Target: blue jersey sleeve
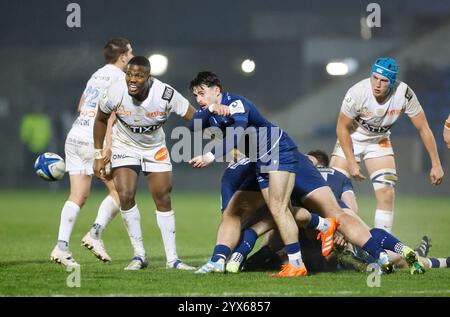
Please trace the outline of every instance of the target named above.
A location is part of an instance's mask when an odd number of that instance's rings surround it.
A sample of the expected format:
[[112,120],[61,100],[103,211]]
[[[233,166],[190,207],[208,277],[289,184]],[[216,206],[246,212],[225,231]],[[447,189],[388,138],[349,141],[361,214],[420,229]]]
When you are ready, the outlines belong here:
[[[188,126],[191,131],[196,131],[204,129],[210,127],[209,120],[212,115],[212,111],[211,113],[208,109],[202,110],[204,109],[200,109],[195,111],[193,119],[190,121]],[[201,120],[201,125],[197,124],[196,126],[195,121],[196,120]]]
[[241,138],[249,124],[249,107],[244,105],[244,101],[237,99],[231,102],[228,106],[230,110],[230,115],[234,122],[226,128],[233,128],[233,133],[232,140],[227,131],[225,138],[211,151],[216,159],[220,158],[224,156],[234,148],[238,145]]
[[345,193],[347,191],[353,191],[353,186],[350,178],[346,177],[345,176],[345,180],[343,184],[342,193]]
[[247,125],[239,121],[235,122],[231,125],[229,127],[233,128],[234,132],[232,135],[232,138],[227,134],[224,139],[221,140],[219,144],[214,147],[211,151],[215,158],[216,159],[220,158],[224,156],[234,148],[238,145],[241,138],[245,131]]

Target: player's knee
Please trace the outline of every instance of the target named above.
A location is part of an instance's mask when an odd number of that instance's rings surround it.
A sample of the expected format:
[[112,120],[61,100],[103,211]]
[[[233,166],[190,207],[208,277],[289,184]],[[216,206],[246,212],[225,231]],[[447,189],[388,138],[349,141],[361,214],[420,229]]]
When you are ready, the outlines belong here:
[[81,208],[83,207],[88,198],[89,194],[88,192],[86,193],[70,193],[68,200],[73,202],[79,206]]
[[376,194],[378,201],[383,203],[386,204],[391,204],[394,200],[394,195],[395,195],[393,187],[384,187],[377,190],[376,189],[377,195]]
[[170,191],[157,191],[159,192],[154,192],[153,195],[152,194],[156,206],[158,209],[159,210],[170,208],[171,202]]
[[118,192],[120,203],[122,210],[127,210],[131,208],[135,205],[135,196],[133,192],[132,191],[124,190],[119,192]]
[[382,169],[378,170],[373,173],[372,173],[370,177],[375,191],[380,191],[380,190],[393,193],[398,179],[395,169],[385,168],[387,169]]

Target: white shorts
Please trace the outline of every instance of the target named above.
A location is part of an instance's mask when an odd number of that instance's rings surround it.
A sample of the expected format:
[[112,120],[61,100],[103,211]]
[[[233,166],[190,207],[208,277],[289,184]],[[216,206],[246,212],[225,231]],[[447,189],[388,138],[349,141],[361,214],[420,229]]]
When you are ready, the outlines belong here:
[[127,145],[120,142],[113,142],[112,148],[111,167],[115,168],[123,166],[140,166],[143,172],[163,172],[172,171],[172,166],[168,149],[165,144],[151,149],[142,150]]
[[69,133],[66,139],[65,146],[65,155],[66,171],[71,175],[82,174],[89,175],[93,175],[93,152],[94,146],[92,141],[85,141],[85,139]]
[[[394,155],[393,149],[389,137],[385,137],[380,139],[374,139],[363,142],[359,141],[352,140],[353,146],[353,150],[355,158],[358,163],[362,160],[386,156]],[[332,154],[345,159],[345,155],[338,141],[337,141],[334,149]]]

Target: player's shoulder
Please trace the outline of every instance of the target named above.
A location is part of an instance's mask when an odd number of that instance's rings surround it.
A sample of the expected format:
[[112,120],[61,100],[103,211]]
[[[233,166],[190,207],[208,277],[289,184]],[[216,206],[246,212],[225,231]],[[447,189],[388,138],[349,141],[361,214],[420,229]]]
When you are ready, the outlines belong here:
[[409,100],[414,96],[414,92],[406,83],[401,81],[397,81],[394,87],[395,91],[395,95],[396,95],[402,98],[403,97],[408,100]]
[[128,88],[124,77],[123,79],[119,79],[112,83],[106,91],[105,93],[109,99],[113,102],[117,102],[123,99],[123,96],[128,93]]
[[117,80],[118,79],[125,78],[125,74],[121,69],[114,65],[110,64],[106,64],[97,70],[91,77],[91,78],[95,79],[99,79],[108,82],[113,82]]
[[158,98],[167,102],[171,101],[176,91],[172,86],[159,80],[156,78],[152,78],[152,82],[151,87],[154,91],[154,98]]
[[222,103],[229,106],[231,110],[232,114],[237,113],[242,113],[246,111],[249,111],[251,107],[255,106],[247,99],[245,97],[227,92],[223,92]]
[[349,88],[348,93],[349,94],[354,98],[362,97],[368,94],[371,90],[370,78],[366,78],[364,79],[359,81]]

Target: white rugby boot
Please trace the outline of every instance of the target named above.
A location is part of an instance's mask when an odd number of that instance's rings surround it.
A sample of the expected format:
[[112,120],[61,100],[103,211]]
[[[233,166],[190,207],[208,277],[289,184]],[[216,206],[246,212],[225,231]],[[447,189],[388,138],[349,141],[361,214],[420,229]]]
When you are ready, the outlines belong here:
[[58,246],[55,246],[51,253],[50,260],[54,262],[62,265],[66,267],[77,267],[81,266],[73,259],[71,252],[60,250]]
[[104,247],[103,241],[100,239],[95,239],[91,237],[90,232],[89,232],[82,238],[81,243],[81,245],[85,247],[89,250],[100,260],[104,262],[111,262],[111,258],[107,253]]

